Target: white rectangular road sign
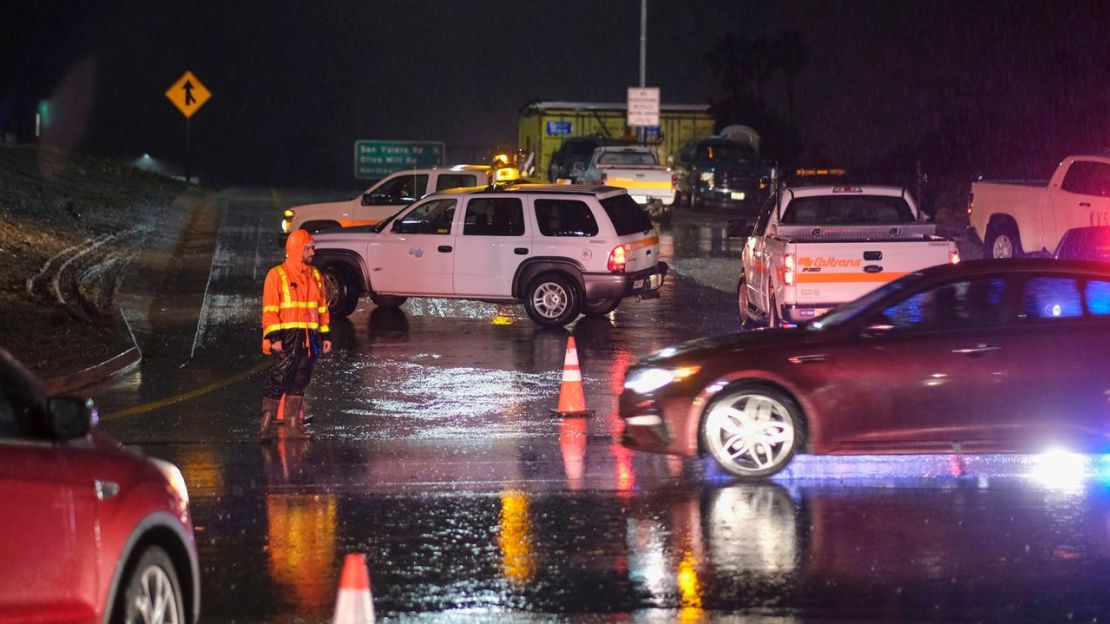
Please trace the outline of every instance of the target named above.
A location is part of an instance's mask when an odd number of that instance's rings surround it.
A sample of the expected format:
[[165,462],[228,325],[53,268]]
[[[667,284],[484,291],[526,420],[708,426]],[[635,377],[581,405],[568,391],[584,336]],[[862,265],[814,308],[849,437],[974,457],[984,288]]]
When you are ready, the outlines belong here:
[[631,88],[627,89],[627,123],[630,127],[643,126],[659,126],[660,90],[656,87]]

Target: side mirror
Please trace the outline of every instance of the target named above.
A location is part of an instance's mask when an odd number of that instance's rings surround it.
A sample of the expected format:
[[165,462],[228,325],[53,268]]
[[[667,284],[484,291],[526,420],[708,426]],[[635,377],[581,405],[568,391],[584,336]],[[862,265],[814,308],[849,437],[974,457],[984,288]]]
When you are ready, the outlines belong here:
[[373,205],[373,199],[371,193],[366,193],[362,194],[361,201],[361,206],[368,206]]
[[391,231],[394,233],[402,233],[402,227],[403,223],[399,220],[394,220],[391,227]]
[[761,176],[759,179],[759,188],[762,190],[769,188],[771,181],[769,176]]
[[67,440],[81,438],[87,435],[98,420],[98,414],[94,404],[91,399],[81,399],[70,396],[56,396],[48,399],[47,408],[51,430],[58,439]]

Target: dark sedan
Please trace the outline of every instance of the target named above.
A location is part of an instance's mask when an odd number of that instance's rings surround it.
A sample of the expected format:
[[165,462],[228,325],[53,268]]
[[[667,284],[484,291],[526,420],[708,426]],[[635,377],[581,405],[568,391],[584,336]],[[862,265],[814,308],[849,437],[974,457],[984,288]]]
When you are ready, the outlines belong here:
[[1054,256],[1059,259],[1082,260],[1093,260],[1103,262],[1110,262],[1110,226],[1089,226],[1070,229],[1066,231],[1056,249]]
[[1101,263],[1044,259],[976,261],[930,268],[894,281],[799,328],[754,331],[700,340],[666,348],[638,362],[628,371],[620,403],[625,445],[638,450],[684,455],[710,454],[725,470],[741,478],[762,478],[783,470],[797,452],[817,454],[872,454],[1036,452],[1059,448],[1080,452],[1110,452],[1110,283],[1110,268]]

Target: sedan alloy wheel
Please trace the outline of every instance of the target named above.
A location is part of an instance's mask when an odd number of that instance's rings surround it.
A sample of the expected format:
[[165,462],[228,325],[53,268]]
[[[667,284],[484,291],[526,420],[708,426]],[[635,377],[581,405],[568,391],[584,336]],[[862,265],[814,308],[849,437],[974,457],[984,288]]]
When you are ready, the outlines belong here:
[[759,387],[749,387],[732,391],[710,405],[704,418],[702,437],[704,447],[726,471],[743,478],[757,478],[769,476],[782,470],[790,461],[802,440],[803,426],[793,401],[778,391]]

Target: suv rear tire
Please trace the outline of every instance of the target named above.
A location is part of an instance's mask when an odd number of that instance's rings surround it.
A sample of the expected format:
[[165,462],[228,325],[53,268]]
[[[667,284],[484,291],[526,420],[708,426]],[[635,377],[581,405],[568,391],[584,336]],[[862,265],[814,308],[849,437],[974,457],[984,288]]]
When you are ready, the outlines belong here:
[[558,273],[544,273],[534,279],[529,285],[525,293],[524,304],[529,317],[539,325],[553,327],[566,325],[578,316],[581,303],[581,297],[576,286],[566,275]]

